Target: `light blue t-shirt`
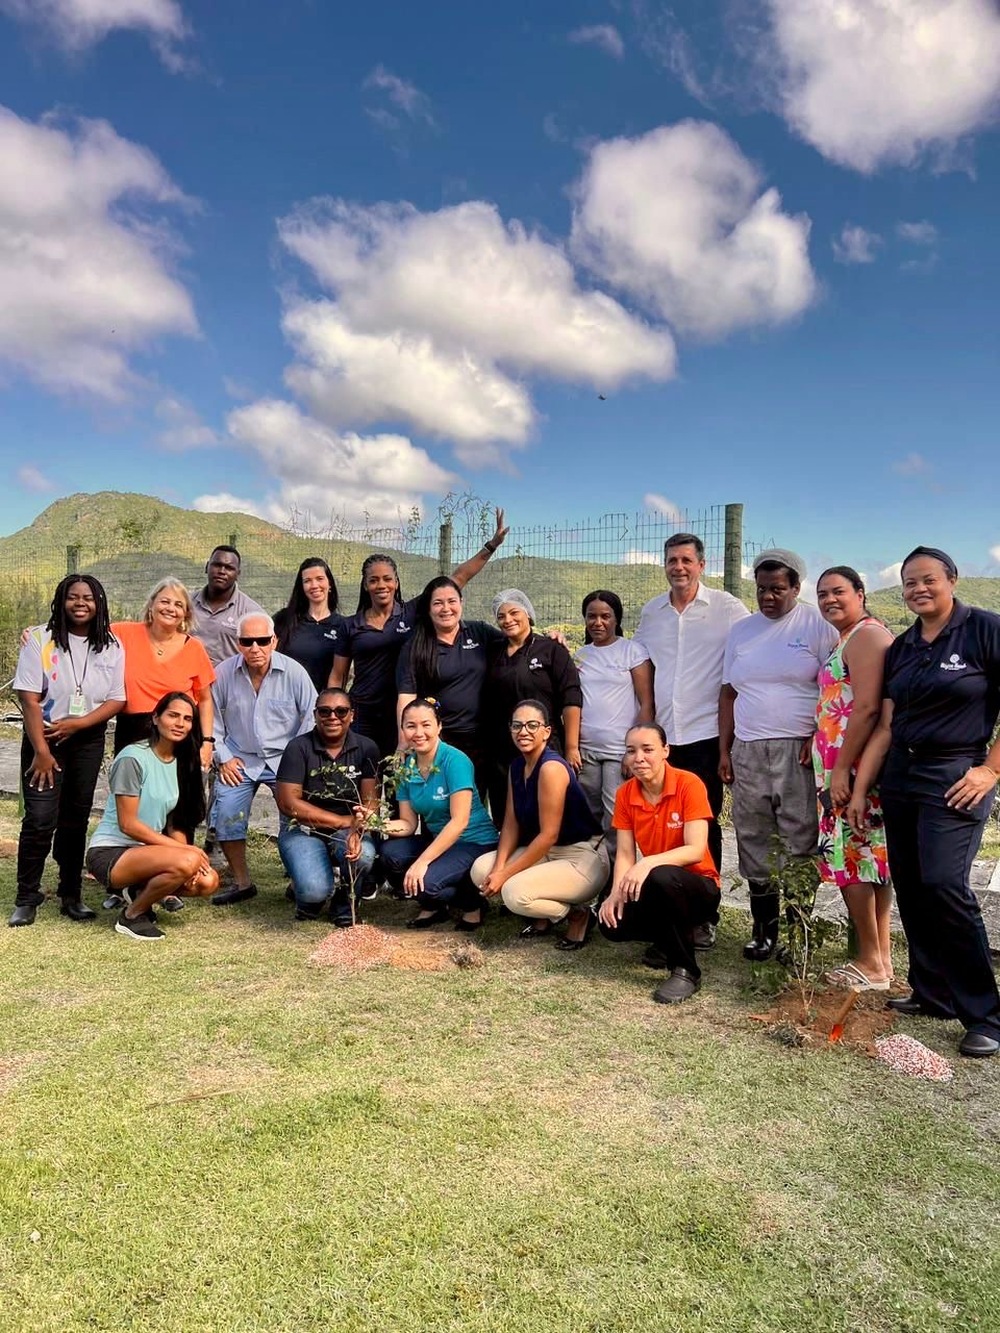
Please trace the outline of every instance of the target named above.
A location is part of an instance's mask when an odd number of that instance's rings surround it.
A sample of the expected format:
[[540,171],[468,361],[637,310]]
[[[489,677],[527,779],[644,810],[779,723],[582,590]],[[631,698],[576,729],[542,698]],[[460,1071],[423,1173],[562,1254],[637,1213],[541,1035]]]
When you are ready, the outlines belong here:
[[139,796],[138,819],[156,832],[165,832],[168,817],[177,805],[179,794],[175,760],[163,761],[151,749],[147,742],[140,742],[123,748],[112,764],[109,777],[110,797],[100,822],[91,840],[90,846],[140,846],[144,844],[125,835],[119,828],[115,795]]
[[426,830],[436,837],[450,820],[450,797],[454,792],[468,790],[472,792],[472,806],[468,825],[459,838],[459,842],[491,847],[497,844],[498,834],[481,801],[475,786],[473,765],[471,759],[455,747],[440,741],[431,771],[426,780],[419,772],[415,760],[409,761],[403,771],[404,775],[396,790],[397,801],[407,801],[423,821]]

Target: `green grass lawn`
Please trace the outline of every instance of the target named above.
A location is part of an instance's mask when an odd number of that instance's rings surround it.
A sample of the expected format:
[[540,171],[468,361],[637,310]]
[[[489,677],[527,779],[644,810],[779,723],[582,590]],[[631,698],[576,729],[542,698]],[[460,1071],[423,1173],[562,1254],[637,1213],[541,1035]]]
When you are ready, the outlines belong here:
[[[4,1333],[26,1330],[524,1330],[926,1333],[998,1327],[1000,1062],[958,1063],[952,1085],[913,1082],[853,1053],[788,1049],[758,1032],[747,1017],[767,1002],[750,991],[740,952],[746,918],[727,911],[700,996],[678,1011],[651,1003],[655,975],[638,965],[639,947],[595,943],[577,955],[515,942],[514,922],[494,913],[481,939],[486,965],[474,970],[340,974],[305,961],[328,927],[292,924],[273,852],[258,850],[260,898],[225,912],[200,903],[164,920],[165,941],[141,946],[113,934],[108,913],[95,925],[71,925],[47,905],[33,929],[0,930],[0,1308]],[[906,1028],[951,1057],[958,1028],[913,1021]],[[410,909],[379,899],[368,919],[396,930]],[[0,860],[4,912],[13,897],[13,862]]]

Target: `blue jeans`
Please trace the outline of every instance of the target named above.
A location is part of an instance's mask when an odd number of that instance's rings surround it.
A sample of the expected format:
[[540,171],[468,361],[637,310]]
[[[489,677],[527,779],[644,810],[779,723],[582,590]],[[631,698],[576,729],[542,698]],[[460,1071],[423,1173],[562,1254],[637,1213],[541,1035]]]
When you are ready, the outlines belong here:
[[[448,849],[430,863],[424,879],[424,889],[416,898],[421,908],[433,910],[453,902],[464,910],[473,911],[479,900],[478,892],[471,883],[468,871],[479,856],[496,848],[493,844],[483,845],[460,842]],[[434,838],[425,834],[399,838],[386,838],[381,845],[381,857],[387,874],[392,882],[401,883],[404,873],[430,844]]]
[[349,830],[334,830],[320,835],[305,831],[300,827],[288,827],[280,832],[278,842],[279,852],[292,879],[297,906],[306,910],[319,909],[335,890],[335,867],[340,870],[342,887],[345,897],[353,868],[356,894],[362,892],[370,875],[376,854],[374,842],[367,834],[362,839],[360,857],[349,863],[345,854]]
[[[215,801],[210,817],[219,842],[237,842],[246,840],[252,803],[260,784],[266,785],[273,796],[276,777],[271,768],[267,765],[255,780],[245,776],[237,786],[230,786],[218,780],[215,785]],[[286,818],[279,814],[279,831],[284,829]]]

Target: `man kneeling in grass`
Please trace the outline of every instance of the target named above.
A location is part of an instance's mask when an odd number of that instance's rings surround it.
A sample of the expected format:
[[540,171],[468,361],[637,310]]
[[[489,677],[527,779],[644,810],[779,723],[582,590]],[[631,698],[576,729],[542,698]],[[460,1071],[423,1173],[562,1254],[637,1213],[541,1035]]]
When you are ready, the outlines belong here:
[[109,779],[111,797],[90,843],[86,860],[88,870],[105,887],[124,896],[126,904],[115,923],[115,931],[133,940],[150,941],[164,938],[152,909],[156,903],[171,895],[208,896],[218,887],[218,877],[201,849],[191,844],[194,830],[203,819],[205,811],[200,752],[202,738],[197,709],[190,697],[180,691],[163,695],[153,712],[150,739],[124,747],[112,764]]

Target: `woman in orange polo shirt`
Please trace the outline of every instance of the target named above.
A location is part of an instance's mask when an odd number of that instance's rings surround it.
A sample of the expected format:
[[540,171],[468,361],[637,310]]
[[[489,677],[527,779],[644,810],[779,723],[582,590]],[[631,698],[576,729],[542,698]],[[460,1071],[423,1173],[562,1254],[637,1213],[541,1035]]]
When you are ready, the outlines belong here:
[[633,776],[618,789],[613,824],[618,833],[613,889],[599,909],[600,930],[611,941],[646,940],[652,945],[642,960],[652,966],[666,965],[669,975],[652,996],[659,1003],[679,1003],[699,990],[701,974],[694,949],[695,929],[716,920],[720,900],[719,875],[708,849],[708,829],[712,813],[704,783],[695,774],[669,766],[665,733],[657,723],[636,725],[627,732],[625,764]]

